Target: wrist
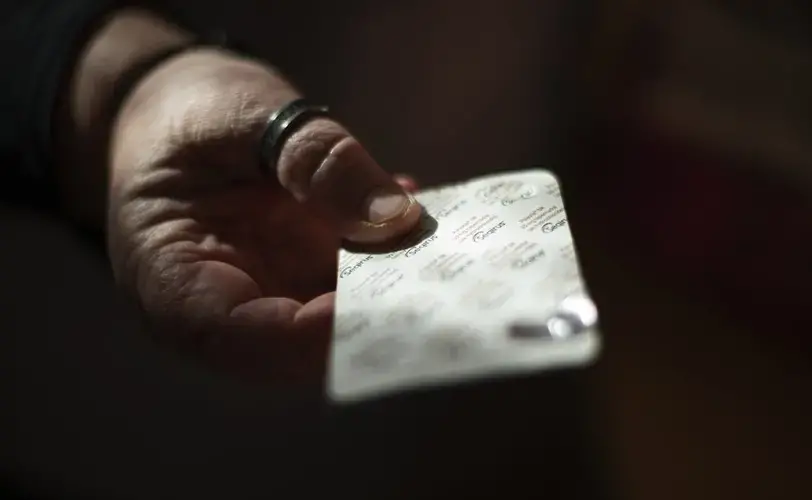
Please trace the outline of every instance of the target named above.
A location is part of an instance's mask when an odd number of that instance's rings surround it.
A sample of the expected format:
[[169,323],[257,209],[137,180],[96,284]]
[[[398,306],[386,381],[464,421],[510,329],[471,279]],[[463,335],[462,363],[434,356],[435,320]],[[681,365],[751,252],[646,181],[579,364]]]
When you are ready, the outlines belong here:
[[195,39],[191,34],[146,11],[135,8],[119,10],[111,15],[85,46],[75,64],[56,110],[54,118],[55,128],[56,172],[57,182],[68,212],[82,223],[102,227],[105,215],[107,167],[110,129],[120,106],[121,93],[131,83],[137,68],[168,52],[188,46]]

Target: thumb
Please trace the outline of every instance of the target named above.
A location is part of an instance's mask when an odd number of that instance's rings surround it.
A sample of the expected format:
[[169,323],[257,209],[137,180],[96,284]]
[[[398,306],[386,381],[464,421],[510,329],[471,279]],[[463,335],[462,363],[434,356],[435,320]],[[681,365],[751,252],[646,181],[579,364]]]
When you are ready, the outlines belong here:
[[407,233],[418,223],[422,208],[403,187],[377,163],[356,139],[341,125],[329,119],[319,118],[307,122],[286,140],[280,152],[276,170],[280,182],[297,200],[317,206],[336,226],[341,235],[351,241],[362,243],[379,243]]

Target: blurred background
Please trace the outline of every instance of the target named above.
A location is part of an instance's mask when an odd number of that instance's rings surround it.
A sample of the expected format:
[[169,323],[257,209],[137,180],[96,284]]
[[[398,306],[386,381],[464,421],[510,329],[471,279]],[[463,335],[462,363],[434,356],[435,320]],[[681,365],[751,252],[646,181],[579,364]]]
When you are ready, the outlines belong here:
[[5,204],[0,211],[1,285],[0,332],[0,470],[24,499],[62,493],[71,498],[310,498],[319,493],[367,498],[488,498],[769,499],[812,498],[807,474],[812,446],[812,335],[812,31],[812,9],[806,1],[503,1],[323,2],[195,2],[175,0],[169,6],[193,25],[226,30],[281,68],[315,100],[327,102],[390,171],[412,172],[426,186],[501,170],[543,165],[559,174],[586,278],[601,311],[606,350],[598,363],[584,371],[445,390],[343,410],[252,391],[212,379],[151,346],[134,312],[115,295],[103,256],[59,222]]

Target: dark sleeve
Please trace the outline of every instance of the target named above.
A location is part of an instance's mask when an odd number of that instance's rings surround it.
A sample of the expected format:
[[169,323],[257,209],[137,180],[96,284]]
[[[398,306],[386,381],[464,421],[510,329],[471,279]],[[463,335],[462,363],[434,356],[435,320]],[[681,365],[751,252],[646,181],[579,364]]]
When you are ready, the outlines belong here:
[[48,191],[51,147],[51,115],[60,86],[64,83],[72,63],[95,24],[115,6],[115,0],[0,0],[0,196],[8,197],[26,191],[32,196]]

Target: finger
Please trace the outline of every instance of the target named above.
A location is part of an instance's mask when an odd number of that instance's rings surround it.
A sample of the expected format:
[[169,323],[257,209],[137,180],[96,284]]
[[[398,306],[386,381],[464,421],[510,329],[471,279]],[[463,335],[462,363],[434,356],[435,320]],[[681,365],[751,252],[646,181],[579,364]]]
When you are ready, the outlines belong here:
[[410,193],[415,193],[419,188],[418,182],[412,177],[407,175],[401,174],[396,174],[394,177],[395,182],[399,184],[403,189]]
[[332,321],[332,301],[329,295],[307,304],[283,297],[263,297],[258,285],[250,276],[237,267],[220,261],[155,262],[139,293],[142,305],[162,340],[170,343],[216,370],[249,382],[278,387],[303,386],[318,388],[323,384],[327,349]]
[[223,331],[211,338],[219,341],[208,343],[209,352],[207,358],[213,360],[221,368],[246,380],[279,384],[318,387],[323,386],[333,317],[333,294],[326,294],[303,305],[286,298],[260,298],[241,304],[232,310],[230,317],[230,331]]
[[388,173],[376,162],[357,140],[336,122],[326,119],[316,119],[307,123],[288,138],[281,150],[277,164],[277,172],[280,183],[300,201],[311,203],[321,208],[334,223],[341,234],[349,240],[361,243],[375,243],[385,241],[410,231],[419,220],[421,209],[412,196]]

